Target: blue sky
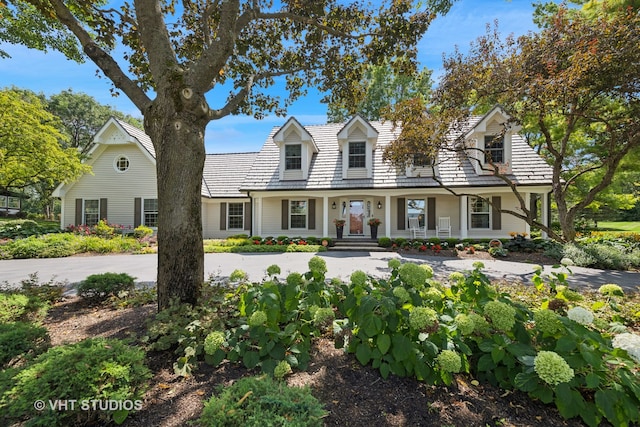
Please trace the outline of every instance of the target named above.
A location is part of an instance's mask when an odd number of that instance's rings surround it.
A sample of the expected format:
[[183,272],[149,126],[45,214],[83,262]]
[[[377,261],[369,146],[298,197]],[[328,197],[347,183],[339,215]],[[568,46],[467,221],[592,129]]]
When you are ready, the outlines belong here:
[[[441,74],[442,54],[453,52],[455,45],[465,52],[470,42],[486,32],[486,25],[498,19],[500,32],[504,35],[511,34],[520,35],[536,29],[532,21],[532,0],[458,0],[448,14],[435,20],[419,44],[419,65],[434,70],[435,80]],[[117,110],[136,116],[142,116],[133,104],[123,95],[113,97],[110,90],[111,86],[108,79],[98,77],[97,67],[91,63],[79,64],[68,60],[62,55],[56,52],[45,53],[20,47],[3,45],[3,49],[11,55],[11,59],[0,59],[0,87],[15,86],[32,90],[49,96],[68,89],[89,94],[101,103],[113,106]],[[205,139],[207,153],[258,151],[272,128],[283,124],[287,119],[273,115],[259,121],[247,116],[231,116],[209,123]],[[319,102],[321,95],[309,88],[309,94],[292,105],[287,112],[304,125],[326,123],[326,106]],[[212,107],[218,106],[210,100]]]

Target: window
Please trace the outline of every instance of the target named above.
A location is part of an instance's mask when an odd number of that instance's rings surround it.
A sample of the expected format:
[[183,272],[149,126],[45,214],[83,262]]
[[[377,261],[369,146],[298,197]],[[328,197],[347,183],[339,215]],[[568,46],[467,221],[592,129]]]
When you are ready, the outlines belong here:
[[470,227],[473,229],[490,229],[490,207],[488,201],[481,198],[474,198],[476,197],[470,199]]
[[93,226],[97,224],[99,220],[99,200],[84,200],[84,224],[88,226]]
[[423,153],[417,153],[413,155],[413,166],[416,167],[431,167],[433,164],[433,158]]
[[349,142],[349,168],[366,168],[366,142]]
[[0,207],[8,207],[7,200],[7,196],[1,196],[0,194]]
[[115,159],[114,164],[114,168],[115,168],[117,172],[124,172],[128,170],[130,165],[130,163],[129,159],[125,156],[120,156]]
[[504,163],[504,138],[501,136],[490,135],[485,137],[485,163]]
[[425,199],[407,199],[407,224],[409,218],[418,218],[420,228],[425,226]]
[[236,229],[240,230],[244,229],[244,215],[243,217],[244,209],[244,203],[228,203],[228,229]]
[[302,167],[302,154],[301,145],[299,144],[293,145],[289,144],[285,146],[285,170],[300,170]]
[[307,201],[296,201],[292,200],[290,203],[290,228],[295,229],[305,229],[307,226]]
[[144,199],[143,213],[143,217],[144,225],[148,227],[158,227],[158,199]]

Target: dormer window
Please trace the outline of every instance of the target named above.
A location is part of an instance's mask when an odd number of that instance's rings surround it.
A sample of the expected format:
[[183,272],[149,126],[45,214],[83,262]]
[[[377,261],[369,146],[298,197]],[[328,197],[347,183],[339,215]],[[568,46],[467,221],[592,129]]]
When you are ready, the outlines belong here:
[[302,148],[301,144],[286,144],[285,147],[285,170],[298,170],[302,169]]
[[349,168],[366,168],[366,142],[349,142]]
[[417,153],[413,155],[413,159],[412,164],[415,167],[431,167],[434,163],[434,158],[423,153]]
[[504,136],[488,135],[484,137],[485,155],[485,163],[504,163]]

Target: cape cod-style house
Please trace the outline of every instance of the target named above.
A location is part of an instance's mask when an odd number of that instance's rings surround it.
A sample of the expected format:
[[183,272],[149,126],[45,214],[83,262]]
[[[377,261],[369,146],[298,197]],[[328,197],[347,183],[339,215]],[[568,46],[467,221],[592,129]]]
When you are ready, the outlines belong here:
[[[546,222],[548,210],[547,195],[551,190],[552,169],[517,133],[517,129],[503,130],[508,117],[497,106],[484,116],[474,118],[463,135],[466,152],[440,153],[433,168],[429,160],[417,157],[414,165],[400,171],[382,160],[383,148],[400,134],[390,123],[370,122],[357,115],[346,123],[304,126],[293,117],[273,130],[258,153],[211,154],[206,157],[202,190],[203,238],[219,238],[237,234],[268,236],[297,236],[336,237],[335,220],[345,220],[344,237],[370,237],[369,219],[379,219],[378,237],[428,237],[491,238],[508,237],[511,232],[529,233],[529,225],[512,215],[498,212],[500,208],[518,210],[518,203],[510,188],[486,167],[485,156],[488,151],[494,163],[499,163],[527,200],[540,199],[542,221]],[[73,224],[94,224],[100,219],[130,227],[144,224],[153,227],[157,226],[157,200],[154,150],[149,137],[142,131],[113,117],[97,132],[88,162],[94,171],[73,182],[59,186],[54,194],[62,200],[61,227]],[[455,194],[442,187],[441,183],[453,189]]]

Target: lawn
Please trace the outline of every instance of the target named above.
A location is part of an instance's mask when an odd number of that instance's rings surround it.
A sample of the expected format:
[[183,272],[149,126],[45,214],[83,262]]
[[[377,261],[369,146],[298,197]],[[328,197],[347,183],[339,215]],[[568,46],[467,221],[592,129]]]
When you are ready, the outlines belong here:
[[602,231],[617,231],[636,232],[640,232],[640,222],[637,221],[633,222],[625,222],[619,221],[621,222],[607,221],[598,221],[598,229]]

